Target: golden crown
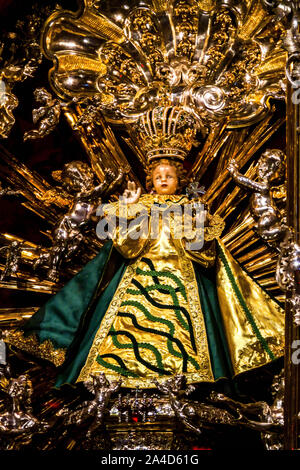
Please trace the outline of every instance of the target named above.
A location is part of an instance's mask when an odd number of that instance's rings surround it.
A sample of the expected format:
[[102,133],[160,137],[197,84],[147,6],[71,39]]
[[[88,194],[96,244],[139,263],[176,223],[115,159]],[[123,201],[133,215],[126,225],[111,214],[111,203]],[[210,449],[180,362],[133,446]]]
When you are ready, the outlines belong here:
[[135,128],[136,134],[141,150],[146,154],[148,163],[156,159],[166,158],[170,158],[183,161],[191,149],[200,122],[192,115],[183,108],[178,106],[157,106],[140,117]]

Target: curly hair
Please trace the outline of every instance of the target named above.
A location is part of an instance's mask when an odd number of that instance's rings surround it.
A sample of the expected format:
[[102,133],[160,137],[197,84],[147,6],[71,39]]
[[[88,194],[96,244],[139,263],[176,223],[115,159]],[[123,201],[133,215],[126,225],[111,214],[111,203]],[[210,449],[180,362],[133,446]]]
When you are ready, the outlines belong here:
[[146,189],[150,192],[154,188],[153,183],[153,172],[158,166],[163,164],[171,166],[175,168],[178,180],[178,184],[177,193],[181,193],[189,183],[190,181],[187,176],[187,172],[184,168],[182,163],[178,161],[166,158],[162,158],[154,161],[150,164],[147,170],[146,183]]

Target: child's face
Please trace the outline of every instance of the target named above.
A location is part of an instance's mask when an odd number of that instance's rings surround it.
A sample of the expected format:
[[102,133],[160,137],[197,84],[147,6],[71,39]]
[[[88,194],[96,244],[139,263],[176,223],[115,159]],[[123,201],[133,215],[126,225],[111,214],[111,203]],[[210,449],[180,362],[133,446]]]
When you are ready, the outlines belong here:
[[284,175],[284,166],[270,154],[266,154],[261,160],[258,166],[258,173],[259,177],[264,178],[265,178],[270,182],[274,180],[276,180]]
[[67,184],[71,190],[77,192],[85,190],[91,190],[93,187],[93,174],[91,170],[83,165],[70,165],[63,179],[66,185]]
[[176,171],[176,168],[170,165],[166,164],[161,164],[154,169],[153,174],[153,185],[156,193],[163,195],[170,195],[175,194],[178,186],[178,179]]

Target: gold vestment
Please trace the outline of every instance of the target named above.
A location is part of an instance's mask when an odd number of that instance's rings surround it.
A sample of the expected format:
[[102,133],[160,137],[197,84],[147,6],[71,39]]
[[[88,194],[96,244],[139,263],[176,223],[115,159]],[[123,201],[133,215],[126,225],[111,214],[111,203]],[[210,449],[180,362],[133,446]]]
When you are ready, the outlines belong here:
[[[87,380],[92,374],[104,372],[109,380],[122,376],[122,386],[147,388],[152,387],[154,379],[163,380],[174,374],[185,374],[188,382],[211,382],[215,380],[211,362],[211,353],[208,341],[206,323],[209,314],[203,312],[193,260],[200,264],[204,270],[215,263],[214,237],[218,238],[218,230],[211,227],[205,229],[205,244],[199,252],[187,249],[185,234],[180,237],[179,225],[183,223],[183,212],[171,214],[171,223],[166,224],[159,215],[154,228],[157,232],[154,238],[151,223],[153,204],[162,212],[171,208],[182,207],[190,201],[184,196],[144,195],[134,207],[126,207],[126,214],[129,224],[125,233],[116,225],[112,235],[114,245],[121,254],[130,261],[96,334],[85,364],[77,381]],[[284,318],[282,309],[241,269],[218,239],[219,256],[217,262],[217,290],[227,344],[234,375],[262,365],[283,354],[283,326]],[[107,208],[105,216],[121,218],[120,206],[116,202]],[[147,218],[139,217],[142,210]]]

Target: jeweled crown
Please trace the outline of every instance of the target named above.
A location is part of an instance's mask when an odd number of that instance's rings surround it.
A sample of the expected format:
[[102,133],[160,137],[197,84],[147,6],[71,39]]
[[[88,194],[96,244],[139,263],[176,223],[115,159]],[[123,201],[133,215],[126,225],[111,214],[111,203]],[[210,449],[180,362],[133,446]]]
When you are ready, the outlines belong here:
[[146,155],[148,164],[155,159],[170,158],[183,161],[191,149],[199,124],[198,120],[183,108],[178,106],[157,106],[140,117],[135,127],[136,135],[141,149]]

